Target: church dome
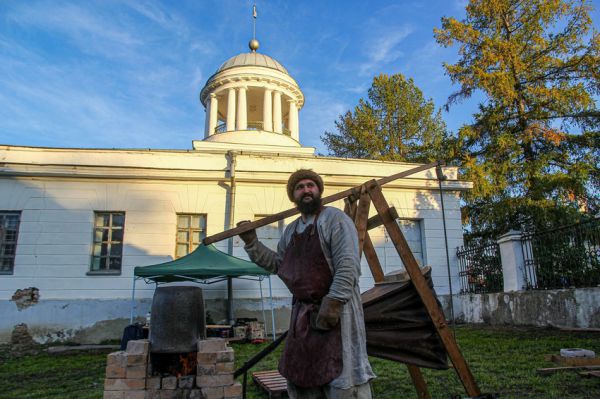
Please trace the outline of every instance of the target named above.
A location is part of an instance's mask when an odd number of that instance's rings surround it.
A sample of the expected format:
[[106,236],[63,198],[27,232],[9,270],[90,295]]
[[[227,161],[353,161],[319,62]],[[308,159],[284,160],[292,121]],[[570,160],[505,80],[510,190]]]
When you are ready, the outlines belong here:
[[299,140],[299,110],[304,106],[304,96],[297,83],[283,65],[268,55],[256,52],[259,46],[257,39],[252,39],[249,44],[251,52],[239,54],[226,60],[207,81],[200,93],[200,100],[206,109],[205,126],[205,136],[203,141],[207,142],[276,147],[301,147]]
[[255,52],[251,52],[249,53],[242,53],[232,57],[222,64],[220,68],[215,72],[218,73],[230,68],[239,67],[250,66],[254,67],[258,66],[273,69],[289,75],[287,69],[281,65],[278,61],[267,55]]

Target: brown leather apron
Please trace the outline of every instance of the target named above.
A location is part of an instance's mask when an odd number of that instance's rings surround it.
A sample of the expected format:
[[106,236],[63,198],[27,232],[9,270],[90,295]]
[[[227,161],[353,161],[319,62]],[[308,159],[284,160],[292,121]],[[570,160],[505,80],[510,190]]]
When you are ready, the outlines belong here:
[[277,274],[281,278],[293,295],[293,304],[289,331],[279,365],[279,372],[290,382],[302,388],[313,388],[327,384],[340,375],[342,368],[342,348],[340,322],[331,330],[325,331],[317,330],[311,327],[311,318],[316,319],[321,299],[328,293],[333,278],[322,250],[316,225],[318,213],[312,225],[307,226],[301,234],[295,232],[285,252],[285,256]]

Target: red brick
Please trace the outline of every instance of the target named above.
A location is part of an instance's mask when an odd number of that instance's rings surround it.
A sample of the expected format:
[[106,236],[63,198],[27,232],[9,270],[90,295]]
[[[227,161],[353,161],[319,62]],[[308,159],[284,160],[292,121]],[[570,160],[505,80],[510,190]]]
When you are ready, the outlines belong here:
[[232,385],[227,387],[224,387],[224,397],[233,399],[234,398],[241,398],[242,394],[242,386],[240,383],[236,383]]
[[217,352],[217,357],[216,361],[219,362],[233,362],[234,360],[234,352],[232,348],[228,348],[227,350],[223,351]]
[[186,389],[190,389],[194,387],[195,380],[195,376],[180,376],[182,377],[178,377],[178,382],[177,384],[178,388]]
[[163,391],[164,390],[173,390],[177,388],[177,377],[173,376],[169,377],[163,377],[161,383]]
[[220,375],[206,376],[198,376],[196,380],[198,386],[202,388],[207,387],[220,387],[229,385],[233,384],[233,374],[218,374]]
[[145,389],[145,379],[105,379],[105,390],[114,391],[121,391],[140,390]]
[[125,398],[123,399],[146,399],[146,391],[144,390],[137,390],[133,391],[127,391],[125,394]]
[[204,394],[204,398],[207,399],[221,399],[223,398],[224,388],[222,387],[214,387],[210,388],[206,387],[208,388],[202,388],[202,393]]
[[212,375],[216,374],[216,365],[214,364],[197,364],[197,375]]
[[151,390],[157,390],[161,388],[161,377],[150,377],[146,379],[146,389]]
[[133,354],[127,354],[127,364],[128,366],[137,365],[146,365],[147,361],[147,355]]
[[181,396],[181,391],[179,390],[161,390],[160,393],[160,399],[179,399],[183,396]]
[[123,351],[117,351],[119,352],[114,352],[107,355],[107,365],[117,364],[118,365],[124,366],[126,365],[127,357],[126,353]]
[[104,391],[103,395],[103,399],[125,399],[123,391]]
[[147,374],[146,373],[146,365],[137,365],[135,366],[130,366],[126,368],[126,378],[131,379],[146,378]]
[[217,352],[207,353],[198,352],[197,357],[197,361],[198,363],[207,364],[213,364],[217,362]]
[[106,378],[114,379],[119,378],[125,378],[126,376],[126,367],[115,362],[114,362],[107,364],[105,371]]
[[147,340],[130,340],[132,341],[128,341],[127,346],[126,352],[129,354],[140,355],[147,355],[149,351],[149,341]]
[[162,391],[156,390],[146,390],[145,395],[145,399],[160,399],[160,392]]
[[218,374],[227,373],[231,373],[235,371],[235,367],[234,362],[224,362],[220,363],[216,363],[216,373]]
[[189,390],[185,390],[184,393],[188,395],[183,397],[190,399],[204,399],[204,397],[201,389],[193,389]]
[[197,344],[198,352],[208,353],[209,352],[216,352],[223,351],[227,349],[227,344],[224,339],[216,338],[211,338],[204,340],[199,340]]

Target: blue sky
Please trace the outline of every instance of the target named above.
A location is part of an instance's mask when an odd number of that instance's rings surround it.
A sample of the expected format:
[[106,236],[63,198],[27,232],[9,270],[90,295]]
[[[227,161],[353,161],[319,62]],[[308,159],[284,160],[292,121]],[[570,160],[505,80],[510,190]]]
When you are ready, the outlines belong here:
[[[0,144],[64,147],[190,149],[192,140],[203,138],[204,110],[197,97],[206,81],[225,60],[248,49],[247,44],[252,36],[252,1],[232,0],[210,1],[117,1],[3,0],[0,4]],[[281,62],[298,82],[306,97],[305,105],[300,114],[300,139],[303,145],[317,147],[318,152],[327,153],[319,137],[327,130],[332,131],[338,115],[355,106],[359,98],[365,97],[374,76],[380,73],[401,73],[414,79],[425,95],[440,108],[455,89],[442,69],[442,62],[454,62],[457,58],[457,48],[443,49],[433,39],[433,28],[441,26],[441,16],[463,17],[466,1],[306,1],[272,0],[258,2],[257,37],[262,45],[259,50]],[[476,109],[476,102],[471,99],[442,114],[450,129],[456,131]],[[598,22],[598,10],[591,15]]]

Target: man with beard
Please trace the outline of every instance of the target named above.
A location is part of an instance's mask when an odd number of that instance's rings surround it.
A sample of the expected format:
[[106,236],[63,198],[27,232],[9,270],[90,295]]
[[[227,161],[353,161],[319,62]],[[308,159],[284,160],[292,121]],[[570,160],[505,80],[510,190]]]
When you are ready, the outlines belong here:
[[358,284],[360,269],[357,231],[351,219],[339,209],[322,206],[321,196],[324,187],[322,178],[312,170],[301,169],[293,173],[288,180],[287,193],[290,200],[294,202],[301,213],[300,217],[287,226],[275,252],[259,242],[254,230],[240,234],[251,260],[267,270],[278,275],[293,294],[292,311],[289,331],[279,364],[279,371],[288,381],[288,393],[291,399],[320,399],[371,398],[370,380],[375,377],[367,358],[365,326]]

